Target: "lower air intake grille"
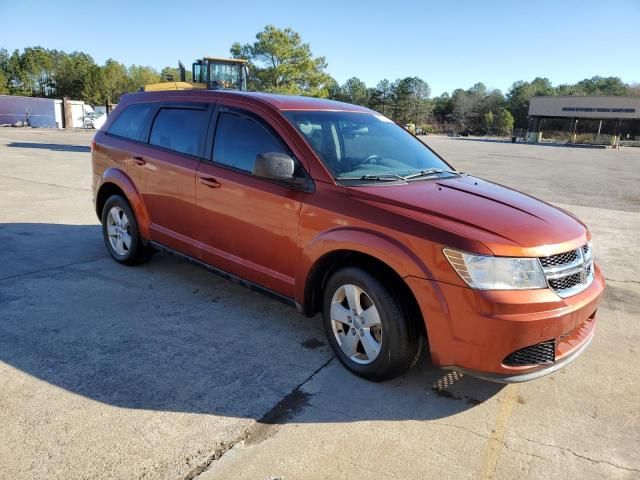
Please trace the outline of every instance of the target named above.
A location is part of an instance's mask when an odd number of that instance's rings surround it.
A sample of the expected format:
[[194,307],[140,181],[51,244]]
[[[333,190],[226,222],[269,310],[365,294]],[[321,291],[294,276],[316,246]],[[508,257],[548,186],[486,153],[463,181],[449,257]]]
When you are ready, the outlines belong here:
[[536,365],[556,362],[555,361],[555,340],[551,340],[521,349],[512,353],[505,358],[502,363],[509,366],[515,366]]

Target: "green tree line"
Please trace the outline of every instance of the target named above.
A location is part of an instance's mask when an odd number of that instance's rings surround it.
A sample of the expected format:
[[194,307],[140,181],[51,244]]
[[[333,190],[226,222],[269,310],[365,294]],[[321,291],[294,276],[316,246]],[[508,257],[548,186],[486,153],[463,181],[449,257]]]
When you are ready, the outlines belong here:
[[167,67],[160,72],[148,66],[136,65],[127,66],[110,58],[102,65],[98,65],[90,55],[82,52],[67,53],[59,50],[51,50],[40,47],[28,47],[21,51],[17,50],[10,54],[5,48],[0,48],[0,94],[5,94],[57,98],[67,97],[93,104],[117,103],[121,95],[138,90],[142,85],[164,81],[172,76],[177,79],[179,69]]
[[334,84],[328,95],[332,98],[369,107],[388,116],[398,123],[412,123],[426,130],[446,130],[467,131],[486,134],[507,134],[514,128],[527,128],[527,118],[530,99],[534,96],[552,95],[619,95],[640,96],[640,86],[625,84],[619,77],[605,77],[595,76],[572,85],[565,84],[554,87],[548,78],[536,78],[530,82],[522,81],[514,82],[510,89],[504,95],[500,90],[489,89],[481,82],[466,89],[459,88],[432,98],[427,82],[417,77],[408,77],[391,82],[387,79],[381,80],[374,88],[368,88],[364,82],[356,77],[351,78],[341,85]]
[[[365,82],[354,76],[340,84],[328,74],[326,57],[313,55],[310,45],[303,42],[300,34],[289,28],[281,29],[268,24],[256,37],[253,43],[234,43],[230,49],[231,57],[249,60],[249,90],[322,97],[362,105],[382,113],[400,124],[411,123],[427,131],[433,130],[444,131],[450,130],[489,134],[507,134],[514,128],[526,128],[529,101],[535,95],[629,95],[640,96],[640,86],[626,84],[620,78],[595,76],[576,83],[553,86],[548,78],[536,78],[531,81],[515,81],[506,93],[488,87],[480,82],[467,89],[459,88],[432,98],[428,81],[416,76],[392,80],[382,79],[374,86],[367,86]],[[178,68],[166,67],[159,72],[150,66],[132,65],[128,67],[111,58],[102,65],[97,64],[91,56],[82,52],[69,53],[38,47],[29,47],[9,53],[6,49],[0,48],[0,94],[5,94],[60,98],[66,96],[92,104],[117,103],[122,94],[135,91],[146,84],[178,79]]]

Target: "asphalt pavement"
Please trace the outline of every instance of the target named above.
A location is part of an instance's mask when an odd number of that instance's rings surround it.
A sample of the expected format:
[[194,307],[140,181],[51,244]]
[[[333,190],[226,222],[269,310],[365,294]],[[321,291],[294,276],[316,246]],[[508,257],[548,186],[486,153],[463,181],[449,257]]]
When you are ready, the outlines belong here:
[[0,478],[100,479],[105,478],[219,479],[538,478],[553,479],[640,478],[640,225],[640,149],[596,150],[428,136],[425,140],[457,168],[524,191],[576,213],[592,228],[595,254],[609,282],[594,342],[580,359],[554,375],[520,385],[501,386],[432,367],[426,357],[406,375],[385,383],[370,383],[348,373],[333,356],[325,340],[319,317],[307,319],[286,305],[161,253],[148,264],[133,268],[116,265],[105,250],[91,200],[89,146],[92,132],[0,128],[0,417]]

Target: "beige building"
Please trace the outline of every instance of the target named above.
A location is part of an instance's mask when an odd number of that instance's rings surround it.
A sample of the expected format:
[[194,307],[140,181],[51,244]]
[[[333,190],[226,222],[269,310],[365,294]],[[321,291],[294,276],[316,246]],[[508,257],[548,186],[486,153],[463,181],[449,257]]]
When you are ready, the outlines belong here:
[[640,97],[604,96],[543,96],[531,98],[529,109],[529,117],[557,117],[603,119],[640,119]]
[[606,96],[540,96],[531,98],[528,112],[529,118],[529,141],[540,141],[544,130],[560,130],[571,133],[571,137],[574,141],[579,134],[592,134],[604,143],[615,142],[621,139],[634,138],[640,134],[640,97]]

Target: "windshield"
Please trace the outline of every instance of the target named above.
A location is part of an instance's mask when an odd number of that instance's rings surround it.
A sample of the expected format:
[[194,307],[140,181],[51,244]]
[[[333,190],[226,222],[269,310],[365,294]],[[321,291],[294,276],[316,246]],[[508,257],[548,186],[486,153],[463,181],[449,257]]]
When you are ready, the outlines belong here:
[[427,174],[432,175],[449,174],[452,168],[420,141],[390,120],[383,116],[374,113],[319,111],[288,111],[283,114],[302,134],[336,180],[408,180],[404,177],[416,178]]

